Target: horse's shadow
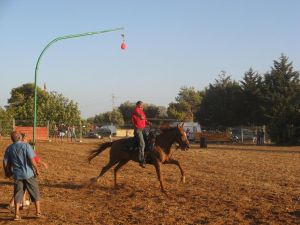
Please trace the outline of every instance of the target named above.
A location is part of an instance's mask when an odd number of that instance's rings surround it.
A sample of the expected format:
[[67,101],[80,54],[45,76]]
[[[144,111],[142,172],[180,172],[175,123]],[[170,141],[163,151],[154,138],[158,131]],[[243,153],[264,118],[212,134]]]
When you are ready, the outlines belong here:
[[6,209],[7,205],[8,204],[0,203],[0,208],[2,209]]
[[0,217],[0,221],[8,221],[6,222],[10,221],[14,221],[14,219],[12,218],[6,217],[4,218]]
[[40,186],[43,187],[51,188],[64,189],[74,190],[87,189],[92,189],[94,192],[95,187],[99,190],[105,191],[111,193],[111,194],[115,194],[119,191],[126,190],[126,185],[122,184],[118,184],[117,187],[109,186],[104,186],[103,184],[99,183],[95,183],[87,181],[86,182],[80,183],[71,183],[67,182],[55,183],[40,183]]
[[0,181],[0,186],[8,185],[12,185],[13,183],[13,181]]
[[291,215],[295,217],[300,218],[300,210],[295,210],[297,211],[289,212],[290,216]]
[[7,203],[0,203],[0,221],[13,221],[13,216],[8,215],[10,214],[7,208]]
[[85,187],[85,184],[81,184],[71,183],[64,182],[62,183],[41,183],[40,185],[41,187],[56,188],[70,189],[72,190],[81,189]]

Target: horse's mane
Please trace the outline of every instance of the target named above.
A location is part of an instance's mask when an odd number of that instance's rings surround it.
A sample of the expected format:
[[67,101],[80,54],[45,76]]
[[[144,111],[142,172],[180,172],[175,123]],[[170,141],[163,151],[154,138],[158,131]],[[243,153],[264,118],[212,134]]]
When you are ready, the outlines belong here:
[[160,127],[160,131],[165,132],[171,131],[176,129],[176,127],[171,127],[167,126],[169,127]]
[[158,133],[157,138],[163,137],[167,135],[169,135],[176,130],[177,127],[172,127],[169,126],[165,127],[160,127],[159,130],[159,135]]

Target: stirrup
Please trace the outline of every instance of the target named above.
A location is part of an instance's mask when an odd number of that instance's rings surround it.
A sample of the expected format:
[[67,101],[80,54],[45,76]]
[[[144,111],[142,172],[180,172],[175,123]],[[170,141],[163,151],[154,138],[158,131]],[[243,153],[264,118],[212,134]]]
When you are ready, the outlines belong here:
[[146,167],[145,162],[139,162],[139,166],[143,168],[145,168]]

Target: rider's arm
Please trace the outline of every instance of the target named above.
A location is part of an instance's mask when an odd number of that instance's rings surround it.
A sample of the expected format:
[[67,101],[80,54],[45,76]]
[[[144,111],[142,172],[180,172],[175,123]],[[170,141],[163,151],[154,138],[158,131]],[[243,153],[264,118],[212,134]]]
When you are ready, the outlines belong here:
[[150,126],[151,128],[152,124],[150,121],[146,119],[146,124]]
[[140,114],[136,112],[133,113],[140,118],[142,120],[145,118]]
[[146,119],[138,112],[139,110],[140,109],[136,108],[133,113],[135,115],[141,119],[142,120]]

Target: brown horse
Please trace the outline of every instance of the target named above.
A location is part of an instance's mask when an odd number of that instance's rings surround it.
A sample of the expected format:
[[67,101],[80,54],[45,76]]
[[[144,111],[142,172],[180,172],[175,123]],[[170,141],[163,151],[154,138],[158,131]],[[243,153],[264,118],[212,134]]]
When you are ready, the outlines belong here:
[[[147,157],[155,167],[160,184],[161,188],[161,191],[165,192],[161,174],[161,164],[174,164],[178,166],[180,170],[181,174],[181,180],[184,184],[185,178],[184,171],[177,160],[170,158],[173,151],[172,146],[176,142],[180,145],[177,147],[183,150],[187,150],[189,147],[189,142],[187,138],[186,134],[183,129],[183,124],[172,128],[168,128],[162,129],[162,133],[156,137],[155,145],[152,150],[147,152]],[[100,145],[98,149],[91,151],[88,160],[89,162],[107,148],[111,147],[110,154],[110,159],[107,165],[103,167],[100,173],[97,177],[91,179],[92,182],[97,182],[109,169],[115,165],[114,172],[114,180],[115,188],[117,185],[117,174],[119,169],[131,160],[137,162],[138,162],[138,151],[131,151],[126,149],[126,146],[128,146],[128,139],[124,138],[126,139],[121,139],[110,142],[106,142]]]

